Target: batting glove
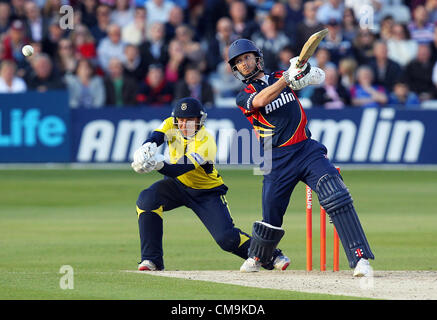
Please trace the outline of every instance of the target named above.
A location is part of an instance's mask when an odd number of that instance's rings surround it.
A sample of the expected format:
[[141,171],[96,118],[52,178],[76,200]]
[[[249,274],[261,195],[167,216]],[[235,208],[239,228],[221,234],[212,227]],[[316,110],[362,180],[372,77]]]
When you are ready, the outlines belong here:
[[295,58],[290,59],[290,67],[283,73],[283,77],[287,84],[294,90],[298,90],[308,85],[307,75],[308,75],[311,69],[310,63],[306,62],[302,68],[296,68],[296,64],[298,60],[298,57],[293,57]]
[[309,85],[316,85],[320,84],[324,81],[325,77],[324,71],[319,68],[315,67],[311,67],[308,62],[301,68],[296,68],[295,66],[299,57],[295,57],[290,60],[290,68],[283,73],[284,79],[289,86],[294,90],[299,90]]

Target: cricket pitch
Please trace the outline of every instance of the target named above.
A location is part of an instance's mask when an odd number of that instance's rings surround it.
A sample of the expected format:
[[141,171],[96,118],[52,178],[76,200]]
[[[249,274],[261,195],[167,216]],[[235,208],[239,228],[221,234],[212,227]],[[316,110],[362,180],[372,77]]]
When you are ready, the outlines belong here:
[[220,283],[254,287],[297,291],[301,292],[329,294],[393,300],[437,300],[437,271],[375,271],[372,277],[354,278],[351,271],[342,271],[338,272],[328,271],[324,272],[316,271],[309,272],[296,270],[278,271],[263,271],[256,273],[242,273],[238,271],[155,271],[151,272],[137,271],[132,272],[145,273],[156,276],[173,277],[194,280],[207,281]]

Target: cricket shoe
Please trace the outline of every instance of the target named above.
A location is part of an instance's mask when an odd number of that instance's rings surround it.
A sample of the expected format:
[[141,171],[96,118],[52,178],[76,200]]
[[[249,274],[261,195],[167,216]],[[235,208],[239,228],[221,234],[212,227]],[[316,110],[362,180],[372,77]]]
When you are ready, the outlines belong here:
[[148,260],[144,260],[139,264],[138,269],[140,271],[156,271],[158,270],[156,266],[152,261]]
[[247,272],[245,273],[254,272],[259,272],[261,267],[261,262],[253,258],[250,258],[246,259],[242,266],[240,268],[240,272]]
[[273,263],[273,265],[275,269],[283,271],[287,269],[287,268],[290,264],[290,260],[287,256],[283,255],[280,255],[276,257]]
[[358,262],[354,270],[353,276],[356,277],[362,277],[371,275],[372,271],[372,269],[368,260],[363,258],[361,258]]

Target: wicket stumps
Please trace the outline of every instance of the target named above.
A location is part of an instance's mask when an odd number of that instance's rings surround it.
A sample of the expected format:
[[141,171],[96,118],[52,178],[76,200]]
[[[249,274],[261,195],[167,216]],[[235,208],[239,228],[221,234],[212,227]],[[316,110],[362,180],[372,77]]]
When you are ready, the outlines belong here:
[[[306,253],[307,257],[306,264],[306,270],[311,272],[312,268],[312,211],[312,191],[310,187],[306,185]],[[324,209],[320,206],[320,271],[326,271],[326,213]],[[334,233],[333,246],[333,271],[339,271],[339,238],[336,230],[334,226],[333,235]],[[339,168],[336,169],[340,172]]]

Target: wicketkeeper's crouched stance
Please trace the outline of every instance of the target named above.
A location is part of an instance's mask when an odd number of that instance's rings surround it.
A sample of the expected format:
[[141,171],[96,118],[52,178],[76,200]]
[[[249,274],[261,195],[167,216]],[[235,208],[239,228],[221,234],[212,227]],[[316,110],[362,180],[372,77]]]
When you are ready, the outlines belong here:
[[[137,173],[146,173],[155,170],[164,175],[164,179],[160,180],[141,192],[137,201],[137,210],[141,247],[141,262],[138,269],[142,271],[164,270],[162,242],[163,232],[163,212],[168,211],[181,206],[185,206],[193,210],[222,249],[232,253],[244,259],[248,259],[248,251],[251,241],[251,237],[234,226],[225,195],[228,189],[224,183],[214,164],[217,149],[214,138],[208,133],[204,126],[206,113],[200,102],[193,98],[183,98],[177,102],[171,117],[167,118],[152,134],[150,138],[135,152],[132,167]],[[262,265],[266,269],[274,269],[285,270],[289,264],[289,260],[279,249],[275,249]],[[170,159],[165,161],[164,156],[156,153],[156,148],[166,141],[168,143]]]
[[[262,53],[251,40],[239,39],[232,43],[228,50],[229,63],[235,76],[248,85],[238,95],[236,101],[238,106],[252,124],[265,148],[271,151],[271,159],[265,162],[268,166],[269,173],[264,175],[262,197],[263,220],[254,223],[252,233],[253,240],[250,246],[249,257],[239,270],[246,272],[258,271],[263,262],[270,259],[272,253],[284,234],[282,227],[283,220],[293,189],[299,181],[303,181],[317,193],[320,203],[329,216],[337,230],[351,268],[355,268],[354,276],[363,276],[370,273],[369,259],[375,259],[373,255],[354,207],[352,198],[339,173],[326,156],[327,151],[325,146],[310,138],[311,134],[307,127],[307,117],[294,91],[309,85],[318,85],[324,81],[324,73],[322,69],[311,67],[307,62],[300,68],[296,68],[297,57],[290,60],[290,68],[285,71],[274,72],[268,75],[264,74]],[[266,145],[267,140],[272,147],[269,149]]]

